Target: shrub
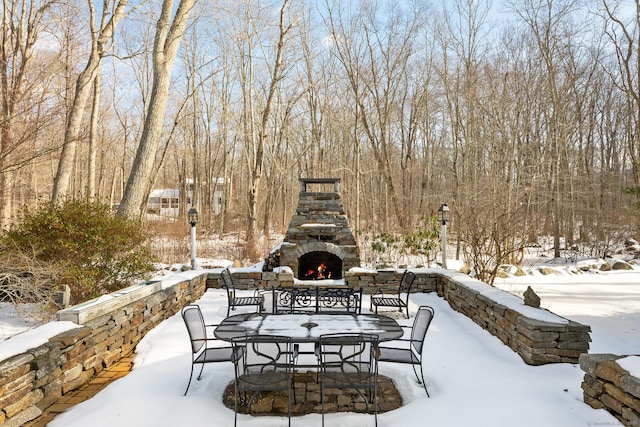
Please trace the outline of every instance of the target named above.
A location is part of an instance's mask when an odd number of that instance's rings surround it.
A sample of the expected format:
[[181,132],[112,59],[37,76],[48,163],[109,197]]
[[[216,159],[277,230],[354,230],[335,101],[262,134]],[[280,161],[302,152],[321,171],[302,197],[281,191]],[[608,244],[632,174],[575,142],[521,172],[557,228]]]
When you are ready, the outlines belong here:
[[52,288],[57,281],[59,271],[55,265],[37,260],[30,254],[24,254],[15,250],[9,251],[3,249],[0,253],[0,302],[9,302],[17,306],[23,304],[39,303],[44,308],[52,306],[54,294]]
[[75,304],[128,286],[138,279],[144,279],[153,269],[154,258],[146,244],[149,237],[143,223],[115,215],[107,205],[90,203],[82,201],[69,200],[61,203],[50,202],[33,210],[26,208],[20,214],[19,222],[3,233],[2,240],[6,251],[14,250],[23,253],[33,252],[38,260],[61,266],[62,270],[57,285],[68,285],[71,289],[71,303]]

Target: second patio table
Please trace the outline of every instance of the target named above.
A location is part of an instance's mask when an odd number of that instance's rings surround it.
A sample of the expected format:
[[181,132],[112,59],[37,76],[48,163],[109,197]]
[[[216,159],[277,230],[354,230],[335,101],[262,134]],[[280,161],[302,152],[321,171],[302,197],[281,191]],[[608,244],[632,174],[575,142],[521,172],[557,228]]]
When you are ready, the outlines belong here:
[[221,340],[228,341],[248,335],[278,335],[291,336],[294,343],[318,342],[320,335],[338,333],[365,333],[378,335],[380,341],[388,341],[401,338],[403,334],[403,330],[395,320],[387,316],[370,314],[281,314],[259,313],[245,313],[231,316],[226,318],[215,328],[214,335]]

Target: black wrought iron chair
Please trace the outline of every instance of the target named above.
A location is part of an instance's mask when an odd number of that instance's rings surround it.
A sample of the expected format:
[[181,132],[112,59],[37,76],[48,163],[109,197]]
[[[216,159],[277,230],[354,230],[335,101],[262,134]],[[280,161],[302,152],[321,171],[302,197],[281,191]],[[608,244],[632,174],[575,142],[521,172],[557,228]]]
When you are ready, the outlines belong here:
[[252,296],[238,296],[236,288],[229,269],[227,267],[220,273],[223,281],[223,288],[227,291],[228,301],[227,318],[229,315],[231,310],[235,310],[239,306],[255,306],[258,312],[262,312],[264,305],[264,296],[256,289]]
[[[391,344],[399,341],[404,342],[408,342],[408,347],[401,348],[384,345],[379,346],[379,353],[378,361],[407,364],[411,364],[419,384],[422,384],[429,398],[429,395],[424,377],[422,362],[422,355],[424,347],[424,340],[428,329],[434,316],[434,309],[429,306],[420,306],[415,317],[413,324],[410,328],[410,336],[408,339],[404,338],[388,342]],[[416,369],[416,365],[420,365],[420,378]],[[404,325],[403,328],[409,328]]]
[[345,334],[331,334],[321,335],[319,340],[320,346],[320,369],[322,421],[324,427],[325,403],[325,390],[334,388],[343,389],[354,389],[364,400],[368,413],[370,404],[374,406],[375,425],[377,426],[377,394],[378,368],[376,355],[378,346],[378,336],[374,334],[352,333]]
[[191,383],[195,364],[201,365],[199,374],[197,378],[200,381],[203,371],[204,365],[208,363],[227,362],[232,362],[232,346],[218,346],[210,347],[209,344],[214,341],[219,341],[212,338],[208,338],[207,333],[207,327],[214,327],[218,325],[206,325],[200,307],[195,304],[185,306],[182,310],[181,314],[186,326],[190,339],[192,356],[191,371],[188,384],[184,394],[186,396]]
[[373,310],[373,306],[375,306],[375,314],[378,314],[378,307],[389,307],[398,308],[401,313],[404,308],[406,311],[407,320],[409,317],[409,309],[408,307],[409,297],[416,275],[412,272],[408,270],[405,270],[397,289],[393,288],[393,293],[388,293],[391,289],[380,288],[371,296],[370,303],[370,309]]
[[[234,395],[235,402],[234,407],[235,411],[234,426],[237,425],[237,417],[240,399],[246,406],[247,412],[251,414],[251,405],[260,392],[269,391],[287,391],[288,396],[287,415],[291,426],[291,405],[292,397],[294,398],[293,376],[295,353],[292,346],[291,337],[267,335],[251,335],[253,336],[240,337],[232,341],[233,351],[233,360],[235,368]],[[251,393],[251,397],[247,401],[247,393]]]

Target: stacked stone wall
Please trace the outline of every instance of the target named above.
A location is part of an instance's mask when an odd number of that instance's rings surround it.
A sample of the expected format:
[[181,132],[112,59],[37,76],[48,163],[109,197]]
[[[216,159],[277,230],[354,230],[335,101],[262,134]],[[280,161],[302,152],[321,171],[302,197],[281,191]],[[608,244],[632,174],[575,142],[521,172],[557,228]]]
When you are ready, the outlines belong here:
[[[0,362],[0,426],[5,427],[21,426],[38,417],[42,411],[54,403],[62,396],[86,384],[99,372],[115,363],[134,349],[147,332],[164,320],[178,312],[183,306],[200,298],[206,289],[206,275],[183,281],[95,318],[86,321],[80,326],[54,336],[46,343]],[[12,345],[8,339],[2,345]]]
[[569,320],[565,323],[558,323],[534,319],[526,316],[514,309],[497,302],[474,289],[470,288],[446,275],[442,275],[438,283],[438,293],[450,304],[452,308],[464,314],[488,332],[497,337],[506,345],[519,354],[526,363],[532,365],[539,365],[551,363],[578,363],[580,355],[587,352],[589,348],[591,327]]
[[[346,272],[344,280],[346,285],[354,289],[362,288],[364,294],[373,294],[380,288],[391,289],[397,289],[403,274],[403,270],[376,270],[360,270]],[[292,273],[286,272],[265,272],[243,271],[239,268],[239,271],[231,271],[235,286],[239,289],[249,289],[256,286],[266,290],[276,287],[294,287],[294,278]],[[439,274],[430,272],[418,272],[411,292],[420,293],[436,292]],[[222,288],[222,280],[219,272],[210,272],[207,277],[207,288]],[[318,281],[320,287],[322,282]]]
[[596,409],[605,409],[618,419],[621,424],[628,427],[640,427],[640,379],[632,375],[616,362],[624,356],[608,354],[583,354],[580,358],[580,367],[585,373],[582,385],[584,402]]

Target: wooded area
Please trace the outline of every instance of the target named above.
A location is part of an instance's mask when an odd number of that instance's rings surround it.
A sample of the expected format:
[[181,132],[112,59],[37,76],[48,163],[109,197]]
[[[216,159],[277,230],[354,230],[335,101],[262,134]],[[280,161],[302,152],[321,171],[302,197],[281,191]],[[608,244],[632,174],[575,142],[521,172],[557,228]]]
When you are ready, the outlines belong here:
[[[241,230],[248,238],[247,256],[253,260],[266,256],[250,249],[258,235],[285,230],[296,206],[300,177],[338,177],[346,210],[356,234],[408,231],[424,227],[443,201],[454,213],[450,229],[459,240],[482,250],[467,256],[506,261],[539,235],[554,235],[557,255],[563,246],[615,243],[636,233],[640,179],[640,0],[552,0],[456,1],[218,0],[3,0],[2,41],[0,53],[0,216],[4,226],[10,224],[21,206],[64,197],[88,199],[120,206],[119,214],[144,216],[146,199],[153,188],[195,188],[193,204],[200,211],[201,225],[215,234]],[[213,189],[225,181],[222,212],[214,215]]]

